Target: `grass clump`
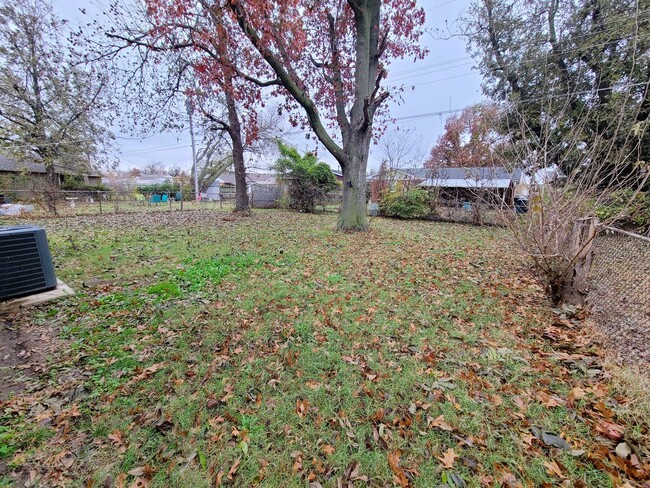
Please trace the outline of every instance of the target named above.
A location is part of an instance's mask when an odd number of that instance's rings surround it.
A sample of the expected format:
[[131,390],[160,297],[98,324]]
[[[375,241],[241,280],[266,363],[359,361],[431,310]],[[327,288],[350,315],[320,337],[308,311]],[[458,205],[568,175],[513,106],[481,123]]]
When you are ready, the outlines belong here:
[[260,256],[246,253],[246,254],[227,256],[219,256],[206,259],[201,259],[187,262],[184,268],[180,270],[177,276],[182,283],[191,291],[198,291],[208,284],[217,285],[228,275],[232,273],[236,273],[250,267],[262,264],[262,260]]

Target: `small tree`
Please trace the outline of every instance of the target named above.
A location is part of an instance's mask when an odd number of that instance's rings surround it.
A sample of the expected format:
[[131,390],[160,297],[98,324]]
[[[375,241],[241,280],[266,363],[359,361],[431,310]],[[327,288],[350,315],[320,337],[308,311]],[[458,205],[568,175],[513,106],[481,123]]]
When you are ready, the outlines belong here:
[[278,142],[278,146],[281,156],[276,162],[275,167],[279,179],[287,181],[289,186],[289,204],[292,209],[310,213],[314,212],[317,204],[323,201],[328,194],[339,187],[337,180],[328,165],[322,162],[318,162],[317,157],[312,153],[308,153],[303,156],[294,148]]
[[[548,117],[544,126],[532,128],[526,123],[526,114],[520,114],[519,125],[512,127],[513,138],[518,140],[510,149],[526,166],[524,178],[530,182],[529,211],[515,218],[511,215],[504,222],[524,252],[531,257],[539,273],[545,280],[548,292],[554,304],[568,303],[579,304],[586,294],[588,274],[591,262],[591,247],[594,238],[602,227],[612,224],[625,217],[643,195],[642,191],[650,175],[650,168],[646,162],[638,160],[640,144],[645,136],[645,128],[629,133],[621,146],[611,140],[598,140],[586,143],[590,113],[586,110],[584,116],[571,128],[565,139],[555,143],[556,118]],[[617,118],[609,122],[614,126],[623,127],[628,108],[623,101]],[[615,209],[607,214],[599,213],[603,220],[594,219],[601,208],[614,199],[618,202]],[[571,101],[567,100],[565,110],[571,110]]]

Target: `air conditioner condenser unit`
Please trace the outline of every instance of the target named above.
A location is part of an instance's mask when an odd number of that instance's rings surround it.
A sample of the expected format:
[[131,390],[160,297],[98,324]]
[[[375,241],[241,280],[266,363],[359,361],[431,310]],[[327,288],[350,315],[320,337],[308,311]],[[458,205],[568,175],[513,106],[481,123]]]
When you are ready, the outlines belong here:
[[0,226],[0,300],[38,293],[56,287],[57,281],[47,241],[45,229],[35,226],[21,225],[23,226]]

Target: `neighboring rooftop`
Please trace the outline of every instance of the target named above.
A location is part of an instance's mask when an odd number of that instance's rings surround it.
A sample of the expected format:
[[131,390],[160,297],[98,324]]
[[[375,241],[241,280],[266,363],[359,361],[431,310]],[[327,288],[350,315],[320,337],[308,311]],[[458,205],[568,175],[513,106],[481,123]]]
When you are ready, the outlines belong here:
[[[219,175],[214,175],[204,183],[204,188],[211,186],[216,180],[220,184],[231,185],[235,186],[235,173],[231,171],[225,171]],[[258,184],[268,182],[271,180],[275,181],[275,175],[271,173],[249,173],[248,171],[246,175],[248,184]]]
[[[46,169],[45,164],[33,162],[21,162],[11,158],[1,155],[0,156],[0,171],[5,172],[11,172],[18,173],[23,172],[41,174],[46,174]],[[55,164],[55,169],[58,174],[66,174],[68,175],[79,174],[75,171]],[[95,176],[100,177],[99,173],[90,171],[92,172],[84,173],[90,176]]]
[[420,186],[427,187],[468,188],[508,188],[512,182],[518,181],[521,177],[521,170],[516,170],[510,173],[505,167],[469,167],[465,168],[444,168],[428,169],[430,177],[421,183]]

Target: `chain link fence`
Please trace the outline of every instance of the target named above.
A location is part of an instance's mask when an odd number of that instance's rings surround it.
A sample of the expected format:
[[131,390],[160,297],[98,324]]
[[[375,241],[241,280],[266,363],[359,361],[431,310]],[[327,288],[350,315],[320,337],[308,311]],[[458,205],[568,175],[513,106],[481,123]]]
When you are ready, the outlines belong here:
[[158,212],[203,209],[210,209],[231,210],[234,206],[234,200],[214,201],[203,200],[196,202],[193,194],[176,192],[139,193],[140,192],[83,190],[71,191],[62,190],[50,191],[4,190],[0,189],[0,218],[25,216],[30,215],[35,217],[52,216],[66,216],[121,213],[142,212]]
[[607,226],[594,240],[594,252],[589,281],[589,292],[587,299],[592,318],[602,331],[605,341],[618,351],[620,362],[643,362],[650,363],[650,238],[613,228]]

